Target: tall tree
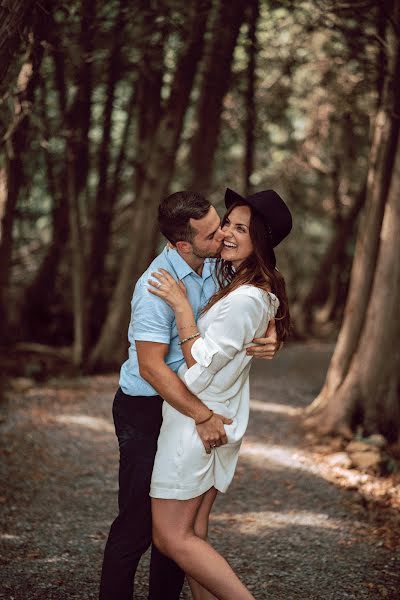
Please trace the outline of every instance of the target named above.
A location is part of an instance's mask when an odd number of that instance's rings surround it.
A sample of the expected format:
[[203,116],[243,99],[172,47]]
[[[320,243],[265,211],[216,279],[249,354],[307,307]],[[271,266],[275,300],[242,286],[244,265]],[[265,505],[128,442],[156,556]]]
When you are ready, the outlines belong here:
[[4,343],[9,337],[8,330],[8,293],[13,242],[13,227],[17,202],[24,178],[23,159],[28,137],[28,125],[31,114],[34,97],[34,91],[38,81],[38,72],[43,54],[43,47],[41,43],[40,31],[30,30],[28,47],[18,76],[14,101],[14,113],[8,130],[5,136],[5,144],[6,150],[5,165],[0,171],[0,205],[2,217],[0,227],[0,338]]
[[161,96],[165,66],[164,58],[166,41],[169,31],[168,23],[169,19],[169,9],[168,5],[164,7],[166,12],[163,19],[157,19],[157,7],[149,5],[142,15],[142,30],[141,59],[139,67],[139,75],[137,85],[137,122],[134,184],[136,197],[139,193],[146,175],[147,162],[156,131],[159,125],[162,114],[162,100]]
[[110,194],[109,183],[111,152],[111,144],[112,122],[116,88],[121,76],[121,53],[124,28],[123,29],[124,20],[123,1],[120,0],[117,14],[113,30],[113,41],[108,60],[107,78],[105,95],[106,95],[103,117],[103,126],[102,137],[98,151],[98,182],[92,214],[92,229],[88,259],[86,279],[86,294],[90,301],[86,302],[88,325],[88,337],[87,344],[90,345],[90,341],[104,314],[104,299],[103,294],[104,286],[105,260],[109,249],[112,218],[113,210],[116,199],[115,195]]
[[337,296],[339,292],[337,278],[332,276],[333,271],[339,272],[343,270],[343,260],[346,254],[346,249],[356,227],[357,219],[365,203],[366,191],[366,184],[363,184],[355,199],[353,201],[353,205],[348,213],[341,221],[336,228],[333,236],[323,256],[310,288],[303,300],[299,317],[296,321],[296,330],[305,334],[310,331],[313,321],[313,315],[316,307],[328,302],[329,293],[331,288],[334,288],[335,298],[333,302],[337,301]]
[[94,49],[94,38],[96,3],[92,0],[81,0],[81,20],[80,43],[82,49],[83,57],[76,79],[77,92],[67,115],[68,134],[66,159],[67,179],[67,193],[69,213],[69,224],[72,270],[73,308],[73,364],[78,367],[82,365],[85,353],[87,332],[86,293],[87,268],[83,233],[82,228],[82,206],[86,189],[89,169],[89,135],[91,120],[91,114],[93,87],[93,78],[92,57]]
[[245,148],[244,171],[244,191],[245,195],[251,194],[251,178],[254,168],[255,134],[256,128],[256,112],[255,95],[256,73],[257,39],[257,25],[259,17],[259,4],[258,0],[253,0],[249,7],[248,15],[248,24],[249,28],[248,35],[248,55],[247,76],[245,96],[245,109],[246,113],[245,124]]
[[1,83],[4,79],[10,66],[13,62],[15,52],[21,40],[21,34],[28,21],[37,0],[14,0],[9,2],[1,2],[0,7],[0,91],[2,88]]
[[93,227],[88,274],[88,317],[90,322],[89,345],[93,346],[96,342],[107,312],[109,291],[106,287],[106,260],[111,241],[111,230],[114,207],[119,198],[119,189],[121,182],[121,172],[128,143],[131,121],[135,121],[135,144],[128,144],[135,147],[134,168],[134,184],[135,198],[139,195],[145,172],[151,144],[162,114],[161,105],[161,92],[163,81],[165,44],[170,27],[168,4],[165,8],[161,19],[158,6],[149,4],[138,13],[135,23],[135,30],[140,34],[135,37],[141,59],[134,65],[133,86],[130,103],[127,104],[127,113],[124,131],[112,174],[107,178],[106,163],[110,164],[110,140],[111,112],[116,85],[123,65],[122,44],[125,17],[123,12],[124,6],[121,2],[113,34],[114,46],[110,53],[108,85],[102,143],[100,147],[99,172],[99,179],[93,216]]
[[52,201],[51,216],[51,238],[45,255],[34,278],[25,291],[21,311],[21,318],[26,339],[49,343],[53,342],[50,324],[55,302],[55,291],[58,271],[69,236],[68,215],[68,206],[66,194],[66,178],[63,170],[59,174],[59,168],[49,148],[48,141],[53,133],[51,129],[48,117],[48,91],[45,79],[41,77],[41,93],[38,103],[39,107],[37,113],[41,121],[43,133],[43,147],[46,175],[47,191]]
[[212,180],[214,157],[219,137],[223,100],[230,86],[233,55],[240,27],[244,20],[246,4],[243,0],[233,0],[227,3],[222,0],[219,4],[218,12],[213,24],[211,35],[211,43],[208,49],[202,75],[200,87],[200,95],[197,103],[195,120],[197,127],[192,139],[189,155],[190,159],[190,174],[187,188],[205,193],[209,191]]
[[153,137],[146,170],[140,190],[135,200],[134,213],[131,224],[130,243],[126,251],[111,300],[108,313],[99,338],[90,358],[92,368],[119,364],[126,355],[126,343],[121,332],[126,331],[129,320],[130,299],[133,285],[150,260],[152,247],[149,243],[157,234],[156,212],[160,199],[166,195],[174,172],[176,154],[179,144],[184,118],[188,105],[197,66],[202,54],[205,30],[210,6],[210,0],[202,0],[195,6],[188,6],[188,17],[185,34],[185,42],[178,57],[170,95],[161,120]]
[[385,45],[387,53],[387,67],[381,105],[377,114],[371,152],[368,178],[366,207],[359,229],[349,291],[342,326],[323,389],[309,409],[308,423],[325,432],[338,431],[348,436],[355,424],[361,424],[367,433],[379,431],[394,439],[400,432],[400,423],[398,389],[399,353],[395,335],[398,335],[399,271],[398,261],[399,247],[399,209],[398,204],[399,182],[400,81],[397,75],[400,70],[400,0],[387,3],[388,10]]

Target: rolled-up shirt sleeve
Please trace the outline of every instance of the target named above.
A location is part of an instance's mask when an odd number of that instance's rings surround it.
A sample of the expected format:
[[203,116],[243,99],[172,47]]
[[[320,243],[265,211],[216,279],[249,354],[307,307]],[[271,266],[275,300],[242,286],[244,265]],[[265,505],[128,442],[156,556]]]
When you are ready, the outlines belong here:
[[249,343],[253,340],[262,320],[265,315],[266,307],[262,300],[254,296],[243,293],[239,294],[232,293],[223,300],[223,305],[214,321],[210,324],[203,336],[198,338],[191,347],[191,354],[197,362],[184,373],[184,381],[188,388],[195,394],[202,392],[211,382],[216,374],[239,352]]
[[174,321],[174,312],[163,300],[149,292],[147,283],[138,282],[132,301],[132,316],[131,320],[130,333],[133,341],[148,341],[169,344],[171,339],[171,328]]

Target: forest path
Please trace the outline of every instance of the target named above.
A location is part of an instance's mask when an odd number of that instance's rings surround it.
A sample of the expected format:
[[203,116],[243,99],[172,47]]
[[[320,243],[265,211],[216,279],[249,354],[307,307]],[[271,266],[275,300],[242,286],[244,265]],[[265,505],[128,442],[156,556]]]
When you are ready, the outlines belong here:
[[[318,457],[304,442],[304,435],[297,425],[297,410],[310,402],[322,384],[332,349],[328,344],[295,344],[286,346],[272,362],[255,361],[252,377],[252,413],[235,480],[227,494],[218,497],[212,517],[210,540],[227,557],[258,600],[327,600],[400,598],[400,559],[398,551],[381,536],[362,495],[357,491],[357,482],[369,476],[329,465],[329,459]],[[116,512],[118,454],[111,417],[111,403],[118,378],[109,376],[57,381],[16,394],[1,410],[2,489],[0,498],[2,513],[0,598],[10,600],[96,599],[103,548],[110,524]],[[135,598],[146,599],[148,558],[146,554],[139,568]],[[346,490],[335,484],[335,476],[356,482]],[[182,597],[190,598],[186,590]]]

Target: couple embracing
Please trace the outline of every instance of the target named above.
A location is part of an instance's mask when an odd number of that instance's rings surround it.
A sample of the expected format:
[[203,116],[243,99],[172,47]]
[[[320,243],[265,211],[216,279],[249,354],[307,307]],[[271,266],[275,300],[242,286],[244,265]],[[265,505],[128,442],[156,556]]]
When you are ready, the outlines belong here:
[[269,189],[244,198],[228,188],[224,197],[227,211],[221,222],[217,212],[202,195],[189,192],[178,192],[163,200],[159,207],[159,228],[169,243],[136,284],[132,300],[132,315],[128,333],[130,345],[128,360],[122,365],[119,388],[114,399],[113,414],[120,453],[119,488],[119,513],[111,527],[104,554],[99,600],[132,600],[134,577],[140,558],[152,543],[148,597],[152,600],[178,600],[186,575],[194,600],[249,600],[254,598],[224,559],[207,541],[209,515],[217,493],[226,491],[234,475],[241,443],[249,419],[249,374],[252,358],[272,358],[289,331],[290,319],[284,280],[276,268],[274,248],[291,231],[292,219],[287,206],[276,192]]

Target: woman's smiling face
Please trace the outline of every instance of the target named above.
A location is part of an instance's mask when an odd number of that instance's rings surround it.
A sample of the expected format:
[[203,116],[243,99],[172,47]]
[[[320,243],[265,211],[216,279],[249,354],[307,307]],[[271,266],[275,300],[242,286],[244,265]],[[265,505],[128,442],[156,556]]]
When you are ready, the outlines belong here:
[[224,234],[223,248],[221,252],[221,258],[231,262],[236,270],[241,263],[251,255],[253,251],[253,246],[250,235],[250,230],[251,210],[249,206],[245,205],[239,205],[232,209],[228,216],[224,218],[222,230]]

